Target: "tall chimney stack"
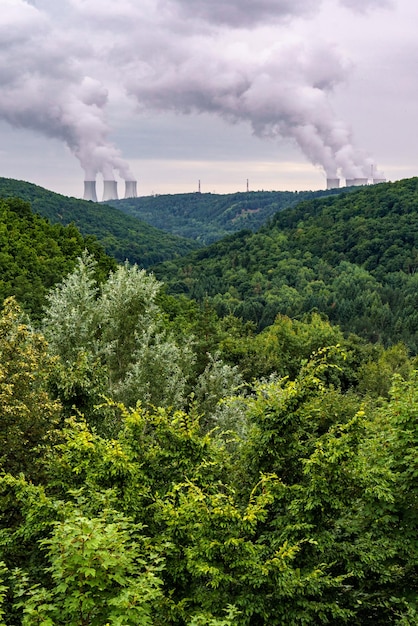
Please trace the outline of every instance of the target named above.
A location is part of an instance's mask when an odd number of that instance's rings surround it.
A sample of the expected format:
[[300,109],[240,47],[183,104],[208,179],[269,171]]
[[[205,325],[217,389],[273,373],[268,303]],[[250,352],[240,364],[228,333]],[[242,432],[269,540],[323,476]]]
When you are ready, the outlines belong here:
[[103,201],[118,199],[117,184],[118,183],[114,180],[104,180],[104,184]]
[[90,200],[94,202],[97,202],[96,186],[96,181],[94,180],[90,180],[88,181],[84,181],[84,200]]
[[125,182],[125,198],[136,198],[137,196],[137,181],[132,180],[128,180],[126,181]]
[[340,186],[340,182],[339,178],[327,178],[326,180],[327,186],[326,188],[327,190],[339,188]]

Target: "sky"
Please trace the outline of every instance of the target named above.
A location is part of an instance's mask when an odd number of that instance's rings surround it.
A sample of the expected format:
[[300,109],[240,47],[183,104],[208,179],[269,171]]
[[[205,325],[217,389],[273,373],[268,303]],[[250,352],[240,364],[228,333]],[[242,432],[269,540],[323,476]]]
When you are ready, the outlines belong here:
[[83,197],[83,181],[96,179],[99,200],[104,180],[118,180],[119,194],[123,198],[123,180],[138,180],[138,195],[194,192],[200,187],[202,192],[226,193],[249,190],[291,190],[324,189],[327,178],[375,177],[396,180],[418,175],[416,157],[418,82],[416,71],[418,59],[418,2],[412,0],[117,0],[0,0],[0,176],[25,180],[69,196]]

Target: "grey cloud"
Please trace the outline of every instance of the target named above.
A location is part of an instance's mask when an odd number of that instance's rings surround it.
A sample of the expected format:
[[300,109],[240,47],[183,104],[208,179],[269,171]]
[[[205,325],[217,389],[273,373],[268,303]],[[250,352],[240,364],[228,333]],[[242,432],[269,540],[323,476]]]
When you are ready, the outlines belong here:
[[341,4],[353,10],[358,12],[363,13],[369,10],[380,8],[389,8],[394,6],[393,0],[340,0]]
[[272,19],[282,19],[310,13],[318,8],[318,0],[260,0],[256,1],[252,0],[196,0],[192,2],[188,0],[164,0],[165,4],[177,5],[186,17],[193,19],[199,18],[211,23],[224,24],[231,26],[251,26]]
[[[266,23],[271,20],[280,21],[302,16],[308,16],[318,12],[322,4],[322,0],[203,0],[160,0],[160,6],[170,7],[174,10],[178,9],[184,17],[191,21],[202,20],[211,24],[225,25],[231,27],[240,27],[251,28],[261,23]],[[370,9],[390,6],[393,0],[339,0],[341,4],[356,11],[364,12]]]

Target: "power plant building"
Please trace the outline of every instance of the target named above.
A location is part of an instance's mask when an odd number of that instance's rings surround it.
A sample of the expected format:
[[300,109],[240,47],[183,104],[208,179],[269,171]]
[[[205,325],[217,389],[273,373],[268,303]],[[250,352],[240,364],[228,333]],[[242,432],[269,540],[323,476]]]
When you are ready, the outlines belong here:
[[339,178],[327,178],[327,190],[334,189],[336,189],[340,187],[340,182]]
[[346,186],[360,186],[367,185],[368,183],[368,178],[352,178],[350,179],[346,179]]
[[125,181],[125,198],[136,198],[137,196],[137,181],[131,180],[129,181]]
[[90,180],[92,181],[84,181],[84,200],[93,201],[93,202],[97,202],[96,186],[96,181],[94,180]]
[[[366,178],[368,177],[346,178],[345,181],[345,187],[360,186],[373,185],[387,182],[386,178],[380,177],[373,177]],[[342,179],[335,177],[326,177],[326,188],[327,190],[340,188],[342,185]]]
[[113,200],[118,199],[117,182],[114,180],[105,180],[104,182],[103,201]]

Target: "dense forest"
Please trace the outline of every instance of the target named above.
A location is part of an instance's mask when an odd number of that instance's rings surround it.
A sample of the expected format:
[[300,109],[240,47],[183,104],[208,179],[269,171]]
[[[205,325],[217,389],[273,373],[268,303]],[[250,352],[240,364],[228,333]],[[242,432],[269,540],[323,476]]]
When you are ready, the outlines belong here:
[[[342,190],[333,188],[332,190],[291,192],[287,191],[262,191],[219,195],[208,193],[199,193],[151,196],[109,201],[109,204],[162,230],[197,241],[202,244],[207,245],[232,233],[245,229],[256,231],[280,210],[296,205],[303,200],[339,194]],[[344,193],[348,193],[351,189],[344,189]]]
[[74,225],[63,226],[59,224],[52,224],[32,211],[29,203],[18,198],[0,199],[0,302],[9,296],[15,296],[26,311],[34,317],[39,316],[45,303],[45,296],[50,289],[74,268],[77,258],[86,250],[93,254],[99,263],[97,268],[100,276],[104,278],[110,269],[116,268],[116,262],[104,253],[103,249],[93,236],[83,237]]
[[387,345],[403,340],[415,354],[418,350],[418,178],[359,189],[333,197],[302,202],[295,207],[279,212],[256,233],[245,231],[232,235],[177,262],[168,262],[155,269],[156,275],[167,284],[172,293],[183,293],[202,302],[205,298],[222,315],[229,313],[254,322],[259,329],[272,324],[278,312],[299,319],[309,312],[317,311],[347,331],[352,331],[373,342],[380,341]]
[[[418,358],[413,348],[417,330],[412,314],[398,318],[398,335],[377,326],[380,302],[386,315],[396,310],[387,290],[396,284],[396,298],[414,297],[413,288],[417,179],[306,202],[276,214],[265,229],[233,235],[187,258],[184,269],[172,262],[157,269],[171,279],[167,287],[145,268],[109,258],[95,239],[82,237],[75,226],[50,225],[19,198],[0,201],[2,218],[0,268],[7,283],[0,323],[0,626],[313,626],[324,624],[414,626],[417,622],[417,477]],[[236,312],[248,300],[267,309],[267,281],[290,294],[286,310],[275,301],[271,322]],[[308,296],[336,286],[341,276],[340,294],[352,308],[340,321]],[[251,284],[246,293],[238,280],[228,295],[223,286],[237,272]],[[207,281],[198,301],[183,294],[197,289],[198,281]],[[237,308],[222,305],[226,298],[236,299]],[[367,323],[380,330],[370,334]],[[324,285],[314,292],[314,280]]]
[[94,236],[101,244],[107,253],[122,263],[127,259],[144,267],[148,267],[159,262],[177,257],[199,247],[195,242],[157,230],[145,222],[134,218],[108,205],[68,197],[52,192],[33,184],[12,179],[0,178],[0,198],[18,197],[29,202],[35,212],[44,217],[54,224],[68,225],[73,223],[84,236]]

